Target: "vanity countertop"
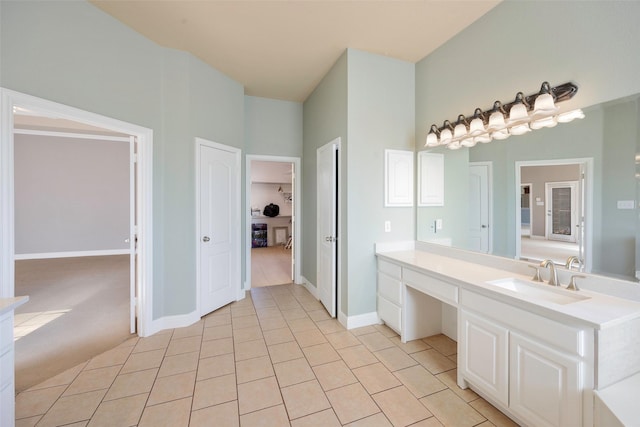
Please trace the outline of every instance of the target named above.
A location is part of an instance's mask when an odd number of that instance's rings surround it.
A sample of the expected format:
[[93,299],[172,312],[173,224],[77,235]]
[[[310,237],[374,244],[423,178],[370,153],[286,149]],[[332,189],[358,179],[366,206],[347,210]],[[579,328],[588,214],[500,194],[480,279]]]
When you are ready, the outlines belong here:
[[17,296],[19,297],[5,298],[0,298],[0,316],[14,309],[27,302],[29,298],[28,296]]
[[[419,250],[376,251],[378,257],[424,273],[459,286],[545,316],[561,321],[580,322],[596,329],[605,329],[640,317],[640,303],[638,302],[587,290],[578,291],[579,295],[590,298],[567,304],[558,304],[529,297],[488,283],[486,282],[509,278],[513,278],[530,281],[531,277],[511,271]],[[564,289],[564,283],[562,289],[555,288],[557,292],[575,293]],[[531,283],[536,286],[549,287],[546,283]]]

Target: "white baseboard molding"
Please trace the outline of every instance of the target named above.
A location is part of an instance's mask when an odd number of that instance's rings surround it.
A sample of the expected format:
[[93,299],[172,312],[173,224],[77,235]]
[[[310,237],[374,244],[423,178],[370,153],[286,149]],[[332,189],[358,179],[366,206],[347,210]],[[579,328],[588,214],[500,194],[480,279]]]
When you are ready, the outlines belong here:
[[301,285],[305,287],[314,297],[314,298],[319,299],[317,287],[303,276],[301,276],[302,281]]
[[123,255],[128,255],[131,251],[128,249],[117,249],[113,250],[106,250],[84,251],[53,252],[45,253],[15,254],[14,259],[16,260],[46,259],[58,258],[79,257],[100,256]]
[[[199,321],[201,317],[196,309],[193,312],[182,315],[167,316],[151,321],[152,324],[147,326],[144,336],[150,336],[164,330],[185,327],[189,326]],[[142,337],[143,335],[138,334]]]
[[339,322],[348,330],[371,325],[378,324],[382,324],[376,312],[365,313],[360,315],[350,316],[346,316],[343,312],[339,312],[338,317]]

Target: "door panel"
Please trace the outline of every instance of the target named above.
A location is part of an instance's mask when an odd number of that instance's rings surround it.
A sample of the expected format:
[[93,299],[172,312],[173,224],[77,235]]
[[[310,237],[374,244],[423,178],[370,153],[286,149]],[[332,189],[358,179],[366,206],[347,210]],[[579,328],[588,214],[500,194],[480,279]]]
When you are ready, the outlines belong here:
[[332,317],[336,317],[336,293],[337,279],[336,275],[337,235],[337,165],[338,146],[335,141],[325,145],[317,150],[317,268],[318,292],[321,301]]
[[489,178],[488,165],[471,165],[469,171],[469,249],[475,251],[486,253],[489,251]]
[[572,242],[576,242],[576,236],[578,229],[575,225],[578,225],[577,219],[578,215],[576,195],[577,193],[577,182],[567,182],[565,183],[547,183],[546,186],[547,219],[546,228],[547,239]]

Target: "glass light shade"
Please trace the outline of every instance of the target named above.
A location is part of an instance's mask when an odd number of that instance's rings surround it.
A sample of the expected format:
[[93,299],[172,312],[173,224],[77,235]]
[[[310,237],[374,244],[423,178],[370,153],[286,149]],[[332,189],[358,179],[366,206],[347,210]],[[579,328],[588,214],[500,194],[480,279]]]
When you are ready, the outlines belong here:
[[476,145],[477,143],[476,138],[472,137],[466,137],[460,141],[460,145],[464,147],[472,147]]
[[485,127],[484,129],[484,124],[481,118],[475,118],[470,122],[469,131],[469,135],[473,136],[477,136],[482,134],[486,132]]
[[576,119],[582,119],[585,117],[584,113],[581,109],[577,109],[560,114],[557,117],[557,121],[560,123],[567,123],[572,121]]
[[552,94],[545,93],[538,96],[535,101],[533,110],[532,115],[535,118],[542,116],[545,116],[556,113],[558,109],[555,105]]
[[495,111],[490,115],[489,119],[489,123],[487,127],[488,132],[489,131],[496,131],[502,129],[506,127],[505,121],[503,113],[499,111]]
[[434,147],[438,145],[438,138],[436,133],[434,132],[430,132],[427,136],[426,140],[425,147]]
[[526,106],[521,102],[513,105],[509,113],[509,118],[507,122],[508,125],[511,126],[519,125],[527,122],[530,120]]
[[548,117],[543,117],[533,121],[530,124],[531,129],[540,129],[545,127],[550,128],[554,127],[558,124],[556,116],[546,116]]
[[522,135],[526,133],[531,131],[531,130],[528,123],[523,123],[511,127],[509,132],[513,135]]
[[492,141],[490,134],[486,133],[484,134],[482,134],[474,138],[474,142],[477,143],[488,143]]
[[448,144],[447,148],[448,148],[452,150],[456,150],[461,148],[461,145],[459,141],[452,141],[452,142]]
[[440,140],[441,145],[445,145],[449,144],[452,140],[453,136],[451,131],[449,128],[445,128],[441,131]]
[[467,136],[467,129],[464,123],[459,123],[455,126],[453,135],[454,139],[460,140],[466,136]]
[[504,129],[493,132],[491,135],[492,138],[498,140],[502,140],[507,139],[510,135],[508,129]]

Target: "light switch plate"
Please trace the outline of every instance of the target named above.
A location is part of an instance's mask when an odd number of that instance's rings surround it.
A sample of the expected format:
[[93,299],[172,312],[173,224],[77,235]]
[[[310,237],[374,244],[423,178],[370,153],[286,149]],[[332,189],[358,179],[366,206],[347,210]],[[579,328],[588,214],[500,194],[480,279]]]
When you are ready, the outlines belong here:
[[391,230],[391,222],[387,220],[387,221],[384,222],[384,226],[385,232],[390,232]]
[[441,219],[437,219],[436,222],[436,230],[441,230],[443,227],[443,220]]
[[621,200],[617,201],[617,208],[620,209],[634,209],[635,205],[635,201],[633,200]]

